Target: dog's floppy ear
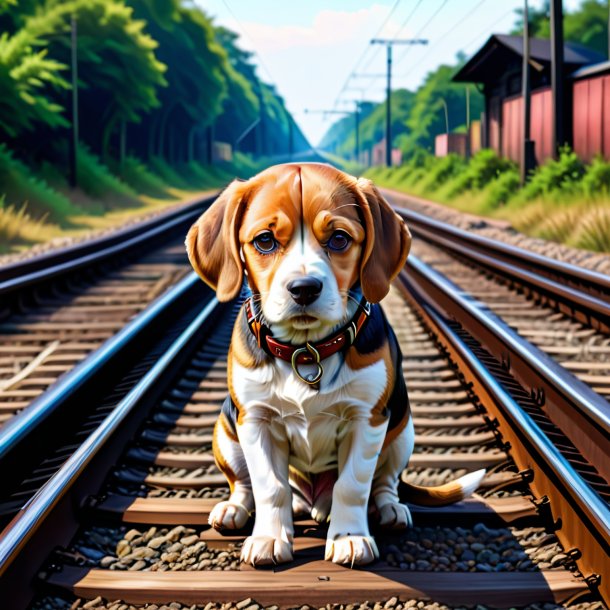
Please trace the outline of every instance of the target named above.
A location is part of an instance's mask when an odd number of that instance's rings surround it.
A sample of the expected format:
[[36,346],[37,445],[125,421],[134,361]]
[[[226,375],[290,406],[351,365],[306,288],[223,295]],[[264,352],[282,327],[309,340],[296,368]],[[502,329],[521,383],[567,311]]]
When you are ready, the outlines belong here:
[[404,221],[395,213],[370,180],[361,178],[357,182],[358,187],[366,203],[362,204],[366,233],[366,240],[360,268],[360,282],[364,297],[370,302],[376,303],[382,300],[388,293],[391,281],[396,277],[405,264],[411,245],[411,235]]
[[238,232],[245,205],[246,182],[234,180],[223,192],[210,207],[196,222],[190,229],[185,242],[190,263],[199,276],[216,291],[218,300],[222,302],[231,300],[239,294],[243,279],[243,269],[239,251]]

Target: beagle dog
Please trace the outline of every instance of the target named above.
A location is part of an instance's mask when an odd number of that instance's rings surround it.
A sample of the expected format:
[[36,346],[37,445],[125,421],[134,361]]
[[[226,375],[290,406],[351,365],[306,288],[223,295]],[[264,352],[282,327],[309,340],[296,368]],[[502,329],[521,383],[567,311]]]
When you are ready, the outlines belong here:
[[[228,359],[228,395],[214,429],[213,450],[216,463],[229,482],[230,498],[216,505],[208,520],[217,529],[242,528],[255,508],[255,524],[241,551],[241,560],[258,566],[292,560],[293,513],[309,513],[318,523],[329,521],[325,559],[352,566],[369,563],[379,556],[368,526],[369,504],[379,512],[380,525],[400,529],[411,525],[410,511],[398,498],[398,481],[413,451],[414,433],[398,342],[378,303],[387,295],[391,282],[405,265],[411,242],[410,231],[369,180],[352,177],[328,165],[313,163],[291,163],[271,167],[247,181],[233,181],[189,231],[186,242],[190,262],[202,279],[215,289],[220,302],[239,296],[245,275],[249,294],[235,322]],[[476,489],[485,472],[477,471],[438,488],[406,486],[411,501],[431,505],[447,504],[461,499]]]

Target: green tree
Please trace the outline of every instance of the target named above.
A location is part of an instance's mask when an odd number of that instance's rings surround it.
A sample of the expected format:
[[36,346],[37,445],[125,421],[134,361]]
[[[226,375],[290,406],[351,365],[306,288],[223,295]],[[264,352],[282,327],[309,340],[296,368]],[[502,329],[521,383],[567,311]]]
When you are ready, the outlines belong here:
[[[584,0],[580,6],[572,11],[564,11],[564,40],[586,46],[605,56],[608,52],[608,3],[604,0]],[[540,9],[529,9],[530,36],[540,38],[550,38],[550,10],[549,1],[547,0]],[[523,9],[516,10],[518,17],[513,34],[521,34],[523,30]]]
[[[134,9],[136,16],[147,23],[147,30],[159,44],[158,57],[168,67],[166,77],[169,87],[160,93],[160,108],[149,115],[137,133],[141,143],[144,137],[147,141],[145,152],[140,146],[140,152],[147,156],[158,155],[171,160],[191,156],[195,130],[211,124],[221,111],[228,89],[225,76],[227,60],[226,53],[216,41],[214,29],[209,18],[198,9],[184,6],[179,1],[165,2],[158,0],[127,0]],[[186,132],[187,138],[180,138]]]
[[43,43],[42,39],[30,32],[21,31],[11,36],[7,32],[0,36],[0,114],[0,128],[9,138],[15,138],[27,130],[32,130],[38,123],[44,123],[52,127],[67,126],[67,122],[62,114],[63,107],[53,100],[52,90],[65,89],[69,86],[60,73],[67,66],[49,57],[47,50],[38,49]]

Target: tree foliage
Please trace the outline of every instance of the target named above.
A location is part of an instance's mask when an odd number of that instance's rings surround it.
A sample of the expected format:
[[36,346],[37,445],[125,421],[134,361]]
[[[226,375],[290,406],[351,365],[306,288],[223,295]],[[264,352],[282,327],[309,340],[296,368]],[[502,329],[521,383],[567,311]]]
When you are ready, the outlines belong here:
[[[608,5],[606,0],[584,0],[578,8],[572,11],[564,11],[564,40],[587,46],[604,56],[608,55]],[[550,39],[550,0],[546,0],[540,9],[530,8],[528,14],[529,18],[530,36]],[[523,9],[517,9],[518,20],[512,34],[521,34],[523,30]]]
[[[455,83],[450,80],[464,58],[460,58],[458,64],[452,66],[442,65],[427,75],[422,85],[414,92],[404,89],[392,91],[392,126],[393,146],[398,147],[408,155],[421,148],[432,150],[436,135],[444,133],[446,129],[443,100],[447,105],[450,131],[463,128],[466,123],[466,85],[459,83]],[[361,123],[360,132],[361,149],[369,149],[385,137],[386,101],[367,106],[367,114]],[[351,156],[355,146],[354,120],[352,115],[340,120],[331,127],[321,142],[320,146],[346,156]],[[477,120],[483,109],[483,97],[474,87],[470,86],[470,117]]]
[[[71,22],[76,22],[80,137],[93,153],[102,156],[108,161],[126,152],[141,158],[161,157],[170,162],[188,161],[204,149],[209,127],[213,127],[213,138],[234,145],[247,128],[259,118],[260,125],[239,144],[242,151],[275,154],[287,152],[291,119],[280,96],[259,78],[250,54],[239,48],[237,34],[218,26],[190,0],[0,0],[0,91],[0,135],[22,159],[56,160],[66,156],[71,118]],[[299,130],[294,129],[296,147],[304,148],[308,145]]]

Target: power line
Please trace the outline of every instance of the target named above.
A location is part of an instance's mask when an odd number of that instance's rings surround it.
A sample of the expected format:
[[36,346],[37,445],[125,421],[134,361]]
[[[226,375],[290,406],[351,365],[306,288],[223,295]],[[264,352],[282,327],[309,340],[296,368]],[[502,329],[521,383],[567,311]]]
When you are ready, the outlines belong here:
[[263,60],[260,54],[256,49],[256,43],[241,23],[231,8],[226,0],[222,0],[223,3],[236,22],[238,26],[242,32],[252,45],[254,53],[258,59],[260,65],[265,71],[271,80],[276,86],[277,81],[276,81],[268,67]]
[[[368,43],[363,52],[352,69],[348,74],[346,79],[333,104],[334,109],[346,88],[351,78],[352,73],[356,71],[366,55],[370,48]],[[378,36],[383,29],[398,6],[402,0],[396,0],[390,11],[380,26],[375,33],[374,37]]]
[[[442,10],[445,7],[449,0],[443,0],[442,4],[438,8],[414,36],[414,38],[420,37],[423,32]],[[403,55],[398,58],[396,63],[399,63],[407,55],[410,50],[410,47],[407,47]]]
[[494,21],[494,22],[487,26],[468,43],[461,49],[464,50],[468,48],[478,41],[483,34],[488,34],[491,29],[497,24],[504,20],[509,15],[514,12],[515,8],[513,7],[499,18]]
[[[413,37],[415,39],[419,38],[428,25],[432,22],[449,1],[450,0],[443,0],[443,2],[426,22],[418,31]],[[402,55],[396,62],[397,63],[401,61],[406,55],[409,51],[411,47],[407,47],[406,51]],[[379,77],[375,77],[370,83],[367,88],[368,91],[373,85]],[[413,13],[419,4],[419,3],[412,12]],[[406,20],[403,26],[406,25]]]
[[[480,0],[468,13],[461,18],[460,22],[461,24],[475,13],[487,0]],[[433,48],[440,42],[446,41],[447,36],[456,30],[455,26],[452,26],[442,35],[438,38],[436,43],[433,43],[429,49]],[[406,72],[400,75],[400,77],[406,77],[414,71],[414,67]],[[429,60],[431,55],[427,54],[426,59]]]
[[[423,0],[418,0],[415,6],[410,12],[405,20],[395,33],[393,38],[397,38],[406,26],[410,20],[413,15],[419,7],[422,4]],[[375,51],[365,66],[361,67],[363,72],[369,67],[372,62],[377,56],[380,50],[378,46]],[[387,22],[387,18],[383,25],[378,31],[373,38],[377,37]]]

